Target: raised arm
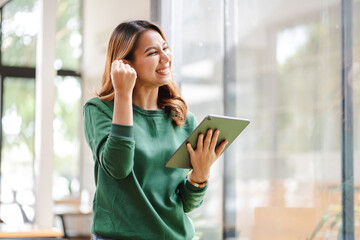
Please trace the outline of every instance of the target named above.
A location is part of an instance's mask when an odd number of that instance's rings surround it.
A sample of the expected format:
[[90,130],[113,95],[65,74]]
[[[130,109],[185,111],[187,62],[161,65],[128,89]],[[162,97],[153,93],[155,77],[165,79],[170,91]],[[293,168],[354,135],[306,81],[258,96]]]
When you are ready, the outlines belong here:
[[111,70],[111,77],[115,95],[114,98],[114,111],[113,116],[112,123],[117,124],[133,126],[132,100],[132,95],[136,80],[136,72],[130,65],[125,62],[121,60],[116,60],[112,63]]
[[97,161],[104,171],[110,176],[117,179],[123,178],[131,173],[133,166],[134,148],[135,146],[133,130],[132,95],[132,91],[135,84],[136,76],[136,72],[127,64],[117,60],[112,63],[111,73],[112,82],[115,94],[113,112],[110,110],[109,106],[97,98],[90,100],[84,107],[84,127],[85,137],[92,151],[94,160]]

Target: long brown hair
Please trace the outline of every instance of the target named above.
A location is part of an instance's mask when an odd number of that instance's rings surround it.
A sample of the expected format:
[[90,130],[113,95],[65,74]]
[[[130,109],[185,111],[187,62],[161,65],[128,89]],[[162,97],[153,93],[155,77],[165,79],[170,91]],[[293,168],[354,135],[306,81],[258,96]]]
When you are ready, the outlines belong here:
[[[158,32],[166,42],[166,38],[160,28],[154,24],[150,22],[142,20],[131,21],[122,23],[117,26],[112,33],[107,48],[106,59],[104,72],[102,78],[102,87],[100,91],[97,95],[102,101],[113,101],[114,97],[114,91],[111,79],[111,65],[113,61],[121,59],[132,60],[136,45],[140,35],[144,32],[150,30],[154,30]],[[171,114],[173,122],[178,126],[185,124],[187,113],[187,105],[183,98],[180,95],[180,89],[172,77],[170,82],[166,85],[159,87],[158,104],[159,108],[164,108],[167,112]]]

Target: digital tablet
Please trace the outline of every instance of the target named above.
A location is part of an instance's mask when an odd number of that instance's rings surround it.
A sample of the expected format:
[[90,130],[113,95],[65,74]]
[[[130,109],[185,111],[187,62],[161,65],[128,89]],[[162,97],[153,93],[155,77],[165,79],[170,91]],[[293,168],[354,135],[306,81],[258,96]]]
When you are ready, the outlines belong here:
[[200,133],[204,134],[204,139],[208,129],[212,129],[214,132],[217,128],[220,132],[217,143],[217,147],[225,138],[228,142],[223,152],[224,152],[239,135],[248,125],[250,122],[250,120],[231,117],[212,115],[207,115],[202,121],[196,128],[175,152],[165,164],[166,167],[177,168],[183,168],[192,169],[189,154],[186,145],[189,142],[195,150],[197,143],[198,136]]

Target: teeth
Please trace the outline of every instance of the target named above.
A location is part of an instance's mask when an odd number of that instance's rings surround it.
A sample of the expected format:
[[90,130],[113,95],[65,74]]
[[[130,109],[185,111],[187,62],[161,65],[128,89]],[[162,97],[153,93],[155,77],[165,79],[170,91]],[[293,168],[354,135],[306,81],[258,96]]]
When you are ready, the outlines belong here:
[[158,73],[163,73],[168,72],[168,69],[167,68],[162,70],[157,70]]

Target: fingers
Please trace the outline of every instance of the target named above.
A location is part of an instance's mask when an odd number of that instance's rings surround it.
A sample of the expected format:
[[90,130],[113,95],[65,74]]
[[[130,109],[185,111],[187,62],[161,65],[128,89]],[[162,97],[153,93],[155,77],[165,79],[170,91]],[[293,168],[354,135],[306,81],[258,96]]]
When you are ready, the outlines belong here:
[[119,67],[120,62],[117,60],[116,60],[112,62],[111,67],[112,70],[120,68]]
[[114,60],[112,63],[112,68],[115,69],[119,69],[117,70],[123,69],[134,70],[130,64],[129,65],[128,61],[124,60]]
[[219,157],[222,152],[225,148],[228,143],[227,139],[226,141],[225,139],[215,151],[216,156]]
[[136,70],[125,60],[116,60],[112,62],[111,68],[111,72],[113,79],[115,76],[115,74],[119,75],[119,74],[125,77],[136,78],[137,76]]
[[210,147],[211,150],[215,150],[218,138],[220,132],[219,130],[215,130],[214,134],[213,135],[211,140]]
[[112,62],[111,68],[111,72],[119,72],[122,68],[121,63],[122,65],[122,62],[118,60],[116,60]]
[[136,71],[135,70],[131,65],[127,64],[125,64],[125,67],[131,72],[136,75]]
[[208,149],[215,150],[216,145],[220,131],[218,130],[215,131],[213,135],[213,129],[209,129],[206,134],[205,140],[204,141],[204,136],[203,134],[199,134],[197,145],[197,148],[200,149],[205,148],[203,149]]
[[197,144],[197,149],[202,149],[203,147],[203,139],[204,135],[203,134],[199,134]]
[[192,149],[188,151],[190,152],[192,150],[193,153],[198,152],[196,151],[202,152],[206,154],[208,151],[208,153],[213,152],[218,158],[222,152],[225,148],[228,143],[228,141],[226,140],[222,141],[218,147],[216,147],[220,132],[219,130],[215,130],[213,134],[213,129],[209,129],[206,134],[205,139],[203,134],[199,134],[197,142],[197,146],[195,151],[188,142],[187,146],[189,150],[189,148],[190,147]]
[[111,67],[111,79],[115,93],[122,94],[128,94],[126,95],[132,94],[133,90],[134,87],[136,82],[137,76],[136,70],[129,64],[128,64],[126,60],[116,60],[112,62]]
[[204,142],[204,148],[207,149],[211,146],[210,145],[212,137],[212,131],[213,130],[209,129],[206,134],[206,136]]

